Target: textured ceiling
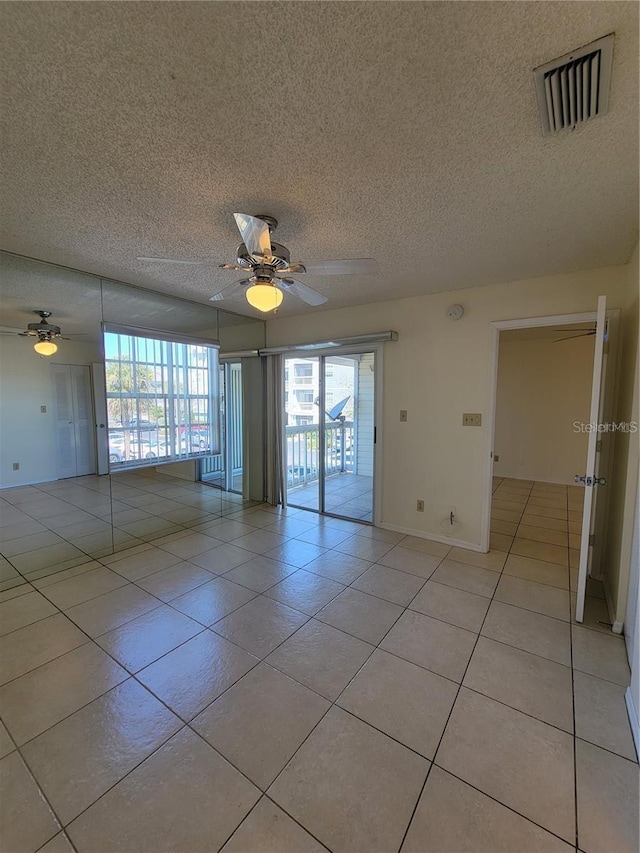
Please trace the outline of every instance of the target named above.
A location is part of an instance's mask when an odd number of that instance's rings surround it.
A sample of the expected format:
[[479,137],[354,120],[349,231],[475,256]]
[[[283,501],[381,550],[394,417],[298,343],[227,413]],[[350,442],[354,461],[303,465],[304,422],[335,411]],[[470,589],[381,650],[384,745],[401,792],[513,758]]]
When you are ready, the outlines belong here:
[[[296,261],[373,256],[380,264],[379,275],[304,279],[329,297],[329,308],[627,262],[637,237],[638,135],[638,4],[630,2],[384,3],[324,2],[0,3],[2,39],[2,248],[200,301],[234,280],[232,272],[136,262],[137,254],[230,261],[238,241],[231,212],[269,213],[281,220],[276,238],[287,245]],[[540,130],[531,69],[612,31],[616,33],[609,114],[571,132],[544,138]],[[281,314],[316,311],[287,296]],[[227,305],[232,310],[252,313],[241,296]]]

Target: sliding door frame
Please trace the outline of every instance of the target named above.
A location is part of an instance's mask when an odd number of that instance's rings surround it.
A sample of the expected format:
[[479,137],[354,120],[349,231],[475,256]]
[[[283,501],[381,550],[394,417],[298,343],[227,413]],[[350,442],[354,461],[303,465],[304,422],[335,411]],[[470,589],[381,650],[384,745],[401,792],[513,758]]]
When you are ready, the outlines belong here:
[[[288,351],[283,354],[283,384],[286,358],[310,359],[315,357],[319,358],[319,445],[322,450],[319,454],[318,464],[319,476],[318,510],[309,510],[326,516],[353,521],[354,519],[334,513],[325,511],[325,455],[324,451],[325,433],[325,363],[323,359],[334,356],[345,356],[366,353],[374,353],[374,460],[372,497],[373,501],[372,522],[355,520],[357,523],[379,525],[381,520],[383,444],[382,414],[383,410],[383,373],[384,347],[383,343],[364,343],[357,346],[349,345],[309,350],[308,348]],[[283,444],[283,455],[286,461],[286,432],[283,428],[282,440]]]

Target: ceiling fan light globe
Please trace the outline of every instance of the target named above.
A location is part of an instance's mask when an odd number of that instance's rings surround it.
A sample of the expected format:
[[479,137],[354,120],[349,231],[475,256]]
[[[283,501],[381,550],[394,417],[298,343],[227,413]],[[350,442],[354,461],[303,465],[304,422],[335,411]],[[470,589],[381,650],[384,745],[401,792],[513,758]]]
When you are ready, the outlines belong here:
[[283,293],[275,286],[271,284],[254,284],[246,290],[246,299],[251,306],[264,313],[277,309],[281,304],[283,300]]
[[56,344],[50,341],[38,341],[34,346],[34,350],[40,355],[45,356],[50,356],[56,353],[58,348]]

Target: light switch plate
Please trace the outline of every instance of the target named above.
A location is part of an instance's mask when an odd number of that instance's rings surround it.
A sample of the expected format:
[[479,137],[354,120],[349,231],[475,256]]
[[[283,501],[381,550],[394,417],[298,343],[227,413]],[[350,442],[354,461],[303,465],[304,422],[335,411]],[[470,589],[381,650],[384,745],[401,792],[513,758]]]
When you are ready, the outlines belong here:
[[45,413],[47,412],[47,408],[46,405],[41,405],[40,407],[40,411],[41,413]]
[[408,418],[407,417],[407,410],[400,410],[400,422],[407,422]]
[[463,426],[481,426],[482,417],[480,413],[463,413],[463,418],[462,422]]

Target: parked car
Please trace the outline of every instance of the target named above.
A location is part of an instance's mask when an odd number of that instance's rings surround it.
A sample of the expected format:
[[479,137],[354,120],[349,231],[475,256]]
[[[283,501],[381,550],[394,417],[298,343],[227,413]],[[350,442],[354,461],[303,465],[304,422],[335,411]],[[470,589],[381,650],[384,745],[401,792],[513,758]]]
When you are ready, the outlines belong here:
[[137,429],[158,430],[158,424],[150,421],[142,419],[132,418],[132,419],[123,421],[123,426],[130,429]]
[[183,432],[180,439],[182,448],[191,451],[196,451],[209,449],[210,445],[208,432],[192,430],[192,431]]

